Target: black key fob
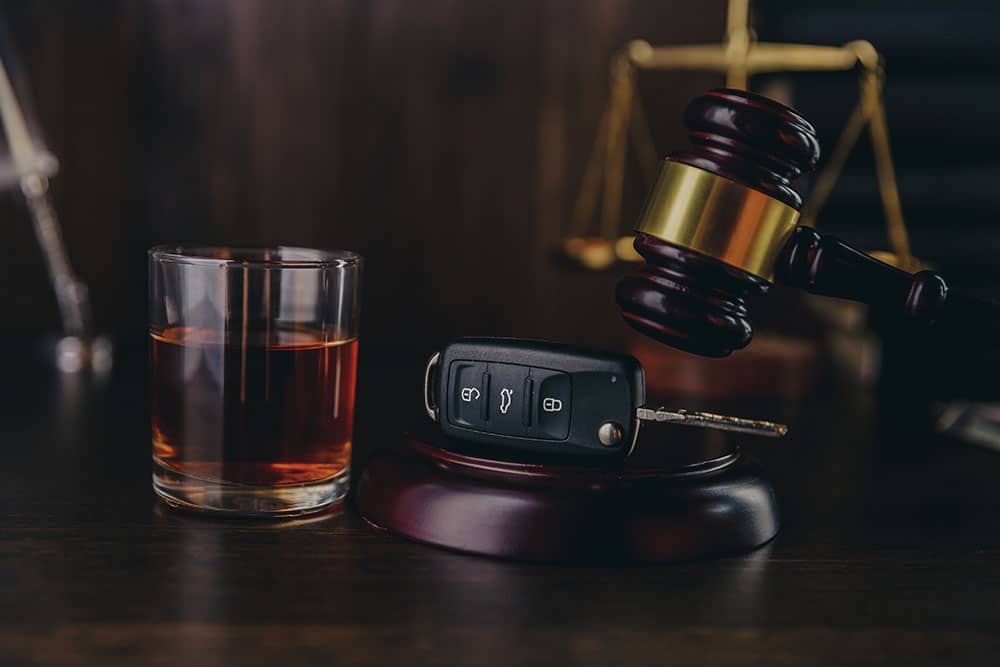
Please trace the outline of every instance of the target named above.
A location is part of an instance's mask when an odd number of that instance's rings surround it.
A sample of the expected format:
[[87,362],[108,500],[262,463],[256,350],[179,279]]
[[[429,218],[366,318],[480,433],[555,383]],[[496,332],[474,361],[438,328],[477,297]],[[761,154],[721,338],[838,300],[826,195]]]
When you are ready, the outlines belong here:
[[431,358],[426,368],[424,388],[425,409],[448,436],[487,445],[542,454],[563,454],[599,458],[627,456],[633,448],[638,431],[637,409],[645,403],[644,375],[641,365],[634,357],[549,342],[498,338],[468,338],[455,341]]

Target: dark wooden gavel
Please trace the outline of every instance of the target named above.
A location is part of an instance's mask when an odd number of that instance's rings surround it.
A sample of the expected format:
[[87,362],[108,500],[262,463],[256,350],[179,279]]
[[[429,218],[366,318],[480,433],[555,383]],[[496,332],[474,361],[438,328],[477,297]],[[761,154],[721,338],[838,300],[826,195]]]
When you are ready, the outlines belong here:
[[676,348],[711,357],[723,357],[751,342],[752,329],[748,300],[766,293],[773,282],[804,289],[811,293],[859,301],[909,320],[916,326],[949,327],[1000,343],[1000,309],[994,304],[953,293],[939,275],[928,270],[912,274],[881,262],[835,238],[797,224],[802,199],[790,186],[791,180],[814,168],[819,156],[819,144],[813,127],[797,112],[769,98],[738,90],[720,89],[708,92],[689,103],[685,119],[693,146],[668,155],[638,224],[635,247],[646,262],[638,274],[624,279],[617,285],[616,298],[625,320],[638,331]]

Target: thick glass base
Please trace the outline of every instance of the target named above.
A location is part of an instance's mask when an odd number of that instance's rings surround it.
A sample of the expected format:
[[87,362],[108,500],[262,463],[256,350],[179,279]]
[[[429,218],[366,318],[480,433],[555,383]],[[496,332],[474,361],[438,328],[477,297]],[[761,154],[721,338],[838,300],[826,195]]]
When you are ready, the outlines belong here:
[[165,466],[154,459],[153,464],[153,487],[158,496],[171,506],[190,511],[249,518],[267,518],[300,516],[324,510],[346,498],[349,486],[350,465],[333,477],[318,482],[291,486],[256,486],[208,480],[184,474]]

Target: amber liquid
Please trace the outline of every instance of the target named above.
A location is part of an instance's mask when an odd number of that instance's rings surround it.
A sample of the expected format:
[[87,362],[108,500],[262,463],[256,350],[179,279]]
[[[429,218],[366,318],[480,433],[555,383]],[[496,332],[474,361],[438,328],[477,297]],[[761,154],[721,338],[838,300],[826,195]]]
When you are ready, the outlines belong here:
[[208,481],[264,486],[283,486],[319,483],[346,471],[350,461],[358,339],[330,342],[322,341],[317,334],[298,332],[274,332],[235,341],[220,340],[217,332],[175,327],[151,338],[151,375],[153,454],[159,464],[180,473]]

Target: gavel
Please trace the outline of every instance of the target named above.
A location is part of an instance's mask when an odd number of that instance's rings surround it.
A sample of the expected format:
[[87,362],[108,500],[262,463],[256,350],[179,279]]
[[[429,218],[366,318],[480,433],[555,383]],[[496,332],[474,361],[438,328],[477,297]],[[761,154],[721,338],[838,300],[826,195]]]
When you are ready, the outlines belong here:
[[739,90],[715,88],[693,100],[686,109],[685,120],[692,146],[668,155],[638,223],[634,247],[646,262],[637,274],[621,280],[615,296],[626,322],[638,331],[675,348],[710,357],[724,357],[750,343],[753,331],[750,308],[753,300],[766,294],[773,283],[804,289],[811,293],[862,302],[921,328],[951,329],[969,336],[1000,343],[1000,307],[993,303],[953,292],[938,273],[922,271],[912,274],[880,261],[830,236],[797,224],[802,199],[790,186],[792,180],[815,167],[821,153],[814,127],[797,112],[769,98]]

